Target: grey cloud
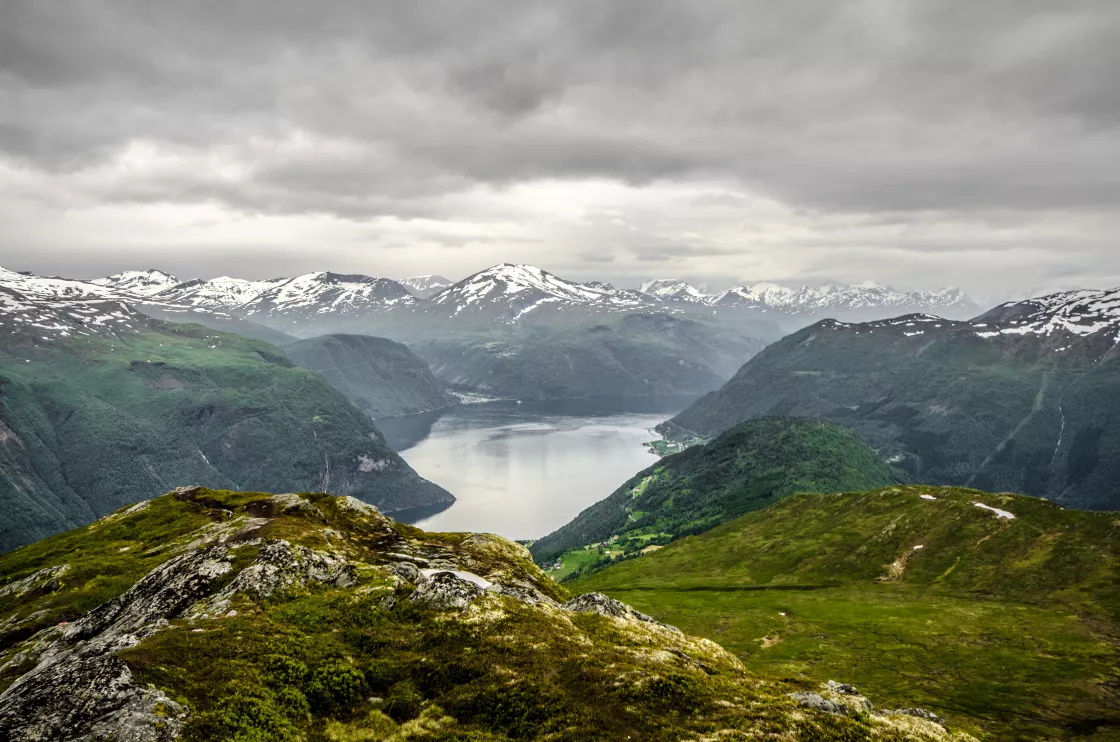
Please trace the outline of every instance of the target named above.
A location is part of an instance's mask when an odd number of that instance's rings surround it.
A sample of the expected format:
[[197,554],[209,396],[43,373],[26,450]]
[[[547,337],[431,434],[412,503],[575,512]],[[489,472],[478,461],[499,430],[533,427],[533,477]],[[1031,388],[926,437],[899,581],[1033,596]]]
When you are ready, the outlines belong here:
[[[785,0],[626,0],[556,3],[539,0],[335,0],[327,5],[299,0],[202,0],[198,2],[0,0],[0,160],[54,177],[84,203],[208,203],[260,214],[327,214],[354,221],[381,218],[470,220],[494,215],[465,209],[462,193],[548,179],[603,179],[635,185],[720,182],[744,196],[716,193],[694,199],[697,221],[717,212],[725,222],[759,198],[773,199],[813,220],[819,213],[905,229],[943,222],[1070,221],[1112,212],[1120,199],[1120,132],[1120,6],[1111,0],[905,0]],[[614,252],[653,262],[727,255],[726,241],[674,232],[705,230],[702,223],[653,235],[643,226],[662,222],[660,213],[637,210],[638,234],[597,222],[587,260]],[[179,157],[178,162],[133,172],[116,164],[138,141]],[[931,253],[964,248],[970,237],[896,238],[902,250]],[[1115,240],[1115,222],[1105,222],[1105,234],[1083,236],[1085,255],[1101,254],[1094,241]],[[828,236],[800,238],[802,247],[835,249]],[[1019,239],[994,232],[989,243]]]
[[47,167],[96,161],[131,139],[145,137],[198,147],[244,147],[251,137],[296,130],[392,153],[384,169],[356,170],[347,182],[306,161],[302,173],[261,167],[256,176],[265,188],[274,177],[304,182],[300,190],[386,191],[401,188],[440,189],[462,180],[502,183],[540,177],[606,176],[630,182],[705,175],[729,177],[797,204],[859,210],[959,207],[1099,207],[1117,201],[1120,93],[1109,72],[1120,67],[1120,9],[1106,0],[1062,3],[972,2],[659,2],[569,3],[504,2],[332,3],[328,8],[300,1],[167,4],[119,1],[90,4],[9,0],[3,5],[0,41],[3,95],[26,108],[7,107],[0,143],[9,154]]

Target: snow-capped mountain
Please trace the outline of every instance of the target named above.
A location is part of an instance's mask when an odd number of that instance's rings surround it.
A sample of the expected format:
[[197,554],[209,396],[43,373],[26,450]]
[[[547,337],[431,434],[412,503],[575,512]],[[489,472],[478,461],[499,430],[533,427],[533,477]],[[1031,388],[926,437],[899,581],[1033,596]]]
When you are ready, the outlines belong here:
[[639,291],[665,301],[682,302],[700,304],[710,304],[712,297],[702,292],[684,281],[675,279],[654,279],[645,282],[640,286]]
[[1081,337],[1115,334],[1120,341],[1120,288],[1101,290],[1079,290],[1062,292],[1019,302],[1008,302],[993,309],[977,318],[974,323],[982,337],[1001,335],[1035,335],[1048,336],[1064,333]]
[[406,278],[398,282],[407,288],[416,296],[420,298],[426,298],[453,284],[451,280],[438,275],[426,275]]
[[[210,314],[230,320],[241,319],[300,336],[333,332],[393,333],[401,322],[413,327],[470,318],[492,319],[506,323],[537,321],[561,315],[572,317],[643,311],[724,316],[769,317],[787,324],[829,316],[844,320],[872,319],[910,312],[944,313],[958,318],[976,313],[975,304],[959,289],[919,292],[898,291],[870,282],[853,285],[835,284],[796,288],[768,282],[739,286],[717,294],[706,294],[682,279],[659,279],[645,282],[640,289],[620,289],[602,281],[573,282],[530,265],[500,264],[435,291],[447,279],[434,275],[407,279],[409,285],[383,278],[320,272],[289,278],[251,280],[229,277],[181,281],[159,270],[127,271],[91,281],[41,277],[0,269],[0,284],[27,296],[49,299],[125,301],[158,317],[206,322]],[[434,289],[428,297],[417,296]]]
[[134,296],[152,296],[180,284],[180,280],[167,273],[157,270],[150,269],[142,271],[127,271],[89,281],[89,283]]
[[211,310],[225,311],[237,308],[252,300],[266,291],[289,280],[285,278],[255,281],[224,276],[212,279],[195,279],[178,284],[150,296],[154,300],[167,303]]
[[27,297],[44,300],[110,299],[119,298],[113,290],[87,282],[54,277],[40,277],[29,273],[15,272],[0,267],[0,287],[7,288]]
[[344,275],[327,272],[317,272],[303,275],[272,285],[236,307],[238,313],[248,318],[282,315],[299,315],[306,316],[328,314],[339,316],[350,316],[415,305],[417,299],[401,284],[393,280],[359,275]]
[[427,303],[449,317],[469,316],[482,314],[495,316],[507,322],[522,320],[532,313],[538,316],[547,313],[579,310],[592,312],[603,311],[622,311],[642,308],[649,305],[650,298],[633,291],[621,291],[603,283],[576,283],[562,279],[544,270],[528,265],[501,264],[475,274],[433,295]]
[[[9,350],[13,347],[23,345],[35,345],[78,335],[113,337],[125,332],[134,332],[147,319],[126,304],[117,300],[86,296],[67,298],[52,297],[41,291],[38,295],[25,294],[5,284],[0,284],[0,335]],[[0,279],[4,279],[9,271],[0,270]]]
[[675,279],[658,279],[643,283],[640,290],[666,302],[710,306],[718,310],[750,311],[795,315],[819,316],[834,313],[873,311],[878,309],[924,311],[948,310],[957,314],[976,312],[977,305],[959,289],[945,288],[933,292],[897,291],[871,281],[851,285],[828,283],[818,287],[803,286],[796,288],[770,282],[762,282],[734,287],[714,295],[704,293],[684,281]]

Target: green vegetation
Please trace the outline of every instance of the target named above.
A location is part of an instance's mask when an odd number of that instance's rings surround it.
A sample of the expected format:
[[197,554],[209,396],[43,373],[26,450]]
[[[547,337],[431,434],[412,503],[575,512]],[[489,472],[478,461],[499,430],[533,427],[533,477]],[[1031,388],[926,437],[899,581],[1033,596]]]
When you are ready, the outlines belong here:
[[171,324],[134,315],[132,328],[114,334],[38,337],[26,330],[4,335],[0,350],[0,503],[6,516],[0,526],[1,551],[75,526],[178,485],[200,484],[231,489],[324,490],[360,496],[389,510],[450,501],[450,494],[422,479],[388,447],[370,419],[313,372],[295,367],[279,349],[265,343],[192,325]]
[[453,405],[455,401],[444,391],[427,366],[403,345],[388,339],[368,336],[339,334],[312,338],[284,346],[285,353],[297,365],[318,372],[333,386],[364,412],[374,418],[391,417],[437,410]]
[[[832,715],[798,707],[786,694],[813,687],[811,683],[771,680],[752,674],[719,646],[646,621],[572,612],[547,601],[569,596],[538,570],[522,547],[495,537],[423,533],[348,501],[319,494],[283,496],[198,489],[179,492],[0,558],[0,589],[51,567],[70,566],[63,576],[0,604],[0,624],[55,621],[115,597],[151,568],[196,550],[214,555],[217,542],[229,553],[233,568],[208,589],[211,597],[241,585],[213,615],[201,609],[217,598],[198,595],[157,631],[144,629],[118,649],[85,647],[84,663],[97,663],[97,651],[114,652],[131,674],[113,694],[165,693],[164,701],[134,694],[133,719],[182,724],[184,740],[481,740],[748,739],[883,741],[969,739],[901,715]],[[400,577],[400,559],[417,559],[421,553],[500,583],[532,586],[546,602],[533,604],[492,592],[480,593],[464,608],[445,608],[409,600],[425,588]],[[11,684],[58,635],[59,627],[31,639],[10,636],[0,648],[0,732],[25,722],[22,715],[38,713],[26,684]],[[331,583],[320,569],[267,592],[268,580],[246,580],[266,549],[283,539],[308,556],[343,564],[354,576],[343,585]],[[73,710],[67,719],[77,735],[100,714],[96,700],[52,696],[48,702]],[[102,559],[120,578],[92,598],[85,569]],[[126,616],[153,609],[144,592],[131,591]],[[277,563],[273,555],[270,574],[299,575],[298,563]],[[47,620],[35,611],[53,611]]]
[[669,438],[681,434],[711,436],[747,420],[772,415],[792,415],[833,421],[846,427],[909,474],[913,481],[1043,496],[1071,507],[1111,511],[1120,505],[1120,359],[1112,351],[1115,338],[1104,332],[1086,338],[1013,334],[982,338],[973,324],[914,317],[867,324],[822,322],[786,337],[752,358],[721,390],[705,396],[660,429]]
[[562,581],[575,573],[582,573],[590,567],[610,563],[613,559],[622,558],[625,554],[622,548],[612,548],[612,546],[591,545],[568,551],[563,554],[551,565],[545,565],[544,570],[547,575],[558,582]]
[[[575,520],[534,543],[530,549],[538,562],[548,562],[571,550],[612,540],[627,554],[636,554],[649,545],[665,544],[681,536],[701,532],[797,492],[825,492],[872,488],[898,482],[899,474],[877,458],[875,453],[838,425],[810,420],[773,418],[749,422],[722,434],[715,440],[667,458],[636,475],[607,498],[583,511]],[[599,567],[610,561],[584,565],[586,569]]]
[[674,440],[658,439],[645,444],[651,452],[663,458],[669,456],[682,452],[688,448],[705,443],[705,440],[692,436],[687,436],[683,435]]
[[[1120,690],[1114,681],[1120,662],[1120,588],[1116,576],[1120,558],[1120,521],[1114,514],[1068,511],[1041,499],[949,488],[897,487],[865,493],[798,495],[694,537],[683,539],[641,559],[618,564],[568,584],[573,591],[600,590],[687,631],[712,638],[736,653],[750,669],[766,675],[822,681],[836,677],[855,684],[890,705],[917,705],[935,710],[953,722],[994,739],[1120,739]],[[1014,514],[1011,520],[974,505],[978,502]]]

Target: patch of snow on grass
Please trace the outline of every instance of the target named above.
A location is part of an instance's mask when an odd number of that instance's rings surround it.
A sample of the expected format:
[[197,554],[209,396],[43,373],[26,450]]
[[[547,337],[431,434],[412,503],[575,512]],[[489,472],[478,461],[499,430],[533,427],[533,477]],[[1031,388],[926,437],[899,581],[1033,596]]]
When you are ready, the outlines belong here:
[[920,495],[921,499],[927,500],[931,500],[932,501],[937,499],[937,498],[931,495],[927,494],[924,494]]
[[1008,511],[995,508],[979,502],[973,502],[974,506],[991,511],[996,514],[999,518],[1006,519],[1014,519],[1017,517]]

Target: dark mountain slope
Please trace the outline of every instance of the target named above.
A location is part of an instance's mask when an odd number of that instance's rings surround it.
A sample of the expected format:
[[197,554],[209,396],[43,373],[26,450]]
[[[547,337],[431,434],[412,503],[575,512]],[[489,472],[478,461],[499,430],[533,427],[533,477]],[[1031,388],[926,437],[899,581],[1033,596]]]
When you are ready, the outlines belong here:
[[444,391],[425,363],[403,345],[387,339],[368,336],[339,334],[307,339],[285,346],[284,351],[296,365],[316,371],[359,408],[374,418],[390,417],[438,410],[455,404],[455,400]]
[[264,343],[199,327],[159,322],[115,303],[41,303],[7,293],[0,319],[0,503],[8,515],[0,525],[0,549],[7,549],[89,520],[173,486],[197,482],[229,488],[321,489],[373,501],[389,510],[450,501],[451,495],[421,478],[388,447],[370,420],[312,371],[295,368],[279,349]]
[[745,420],[776,414],[828,419],[844,425],[918,481],[1024,492],[1080,508],[1115,509],[1120,506],[1120,355],[1116,354],[1117,327],[1059,323],[1052,313],[1043,317],[998,319],[998,314],[967,323],[917,315],[864,325],[824,321],[776,342],[747,363],[722,389],[704,397],[660,429],[670,435],[682,429],[708,437]]
[[828,423],[789,417],[751,421],[729,430],[705,445],[695,446],[663,460],[636,475],[607,498],[584,510],[576,519],[534,543],[530,549],[538,561],[549,561],[569,550],[615,538],[620,542],[634,541],[634,547],[667,542],[682,535],[702,532],[751,511],[766,507],[781,498],[799,492],[831,492],[878,487],[898,482],[898,474],[844,428]]
[[764,345],[765,340],[735,331],[719,323],[683,319],[663,314],[633,314],[574,325],[501,327],[491,332],[439,332],[411,346],[431,367],[436,376],[458,390],[513,398],[545,398],[617,395],[624,396],[700,393],[718,387],[741,363]]

